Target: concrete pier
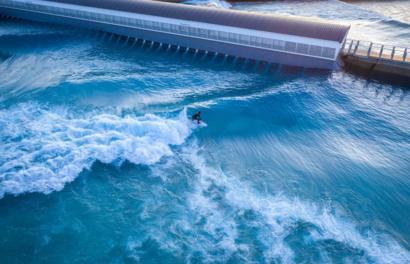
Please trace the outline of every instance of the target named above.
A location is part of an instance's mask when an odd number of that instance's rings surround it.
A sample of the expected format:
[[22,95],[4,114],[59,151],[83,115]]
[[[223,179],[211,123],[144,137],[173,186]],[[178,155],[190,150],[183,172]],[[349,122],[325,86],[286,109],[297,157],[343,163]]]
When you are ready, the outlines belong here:
[[372,42],[347,39],[343,45],[342,54],[342,59],[344,63],[344,67],[346,70],[368,76],[368,77],[391,82],[403,84],[410,87],[410,48],[393,46],[374,43]]
[[341,48],[349,30],[350,26],[314,19],[287,17],[270,14],[261,14],[235,10],[229,10],[154,1],[134,0],[6,0],[0,0],[0,14],[29,20],[82,27],[111,33],[131,38],[135,38],[166,45],[174,45],[186,49],[196,49],[212,53],[225,54],[240,58],[301,67],[321,69],[333,69],[337,67]]

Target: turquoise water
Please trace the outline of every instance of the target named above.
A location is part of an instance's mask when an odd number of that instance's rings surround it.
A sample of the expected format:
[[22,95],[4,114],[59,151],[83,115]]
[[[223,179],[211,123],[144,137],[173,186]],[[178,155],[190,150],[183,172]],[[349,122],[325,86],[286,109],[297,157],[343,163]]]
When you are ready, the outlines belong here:
[[[274,66],[270,69],[248,61],[207,57],[202,54],[167,52],[156,47],[135,45],[122,39],[83,30],[12,20],[0,20],[0,263],[184,263],[232,263],[245,262],[268,263],[410,263],[410,97],[406,88],[379,83],[339,71],[328,73]],[[376,32],[390,26],[388,33],[376,37],[387,41],[393,32],[405,35],[410,29],[385,20],[382,14],[377,20],[365,20],[360,12],[360,23],[353,31],[366,33],[367,22]],[[195,110],[202,110],[207,127],[196,127],[187,119]],[[325,4],[338,11],[338,19],[355,21],[347,10],[344,19],[337,0]],[[293,2],[265,3],[264,11],[286,6],[292,10]],[[262,8],[259,4],[251,5],[239,4],[233,8]],[[309,1],[304,5],[314,11],[319,2]],[[349,10],[366,13],[363,9],[348,4]],[[376,17],[375,11],[369,11],[369,16]]]

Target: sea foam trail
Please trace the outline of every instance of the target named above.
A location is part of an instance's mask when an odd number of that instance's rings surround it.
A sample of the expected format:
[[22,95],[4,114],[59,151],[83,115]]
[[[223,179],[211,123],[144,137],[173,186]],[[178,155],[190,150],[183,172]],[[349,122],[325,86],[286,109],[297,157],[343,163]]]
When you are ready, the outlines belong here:
[[[186,198],[189,217],[180,221],[185,233],[190,234],[185,242],[176,241],[173,236],[160,235],[156,232],[154,237],[159,238],[158,243],[164,247],[176,252],[187,247],[191,249],[194,256],[198,251],[204,257],[206,262],[228,261],[234,256],[247,262],[251,262],[256,258],[264,258],[263,262],[286,263],[299,263],[302,255],[299,247],[289,242],[293,240],[304,246],[320,253],[320,262],[330,263],[336,259],[343,258],[342,263],[410,263],[410,253],[389,235],[369,228],[361,232],[354,222],[339,212],[331,205],[320,205],[295,198],[289,198],[282,194],[275,194],[263,193],[257,190],[248,182],[243,181],[234,176],[227,175],[220,169],[211,167],[200,152],[204,152],[194,145],[184,148],[183,159],[194,166],[196,173],[192,191]],[[319,262],[306,256],[302,257],[308,262]],[[260,251],[254,249],[257,243]],[[252,234],[248,234],[246,230],[252,230]],[[217,256],[211,252],[218,252]]]
[[26,192],[39,192],[48,193],[62,189],[65,183],[73,181],[82,170],[89,169],[96,160],[106,163],[113,163],[120,164],[125,160],[138,164],[150,165],[159,161],[162,157],[173,155],[171,145],[181,145],[192,131],[192,124],[186,117],[186,110],[182,111],[176,119],[167,119],[151,114],[138,117],[130,116],[123,117],[111,114],[103,114],[93,113],[80,117],[76,117],[65,108],[52,109],[32,104],[20,104],[12,108],[0,110],[0,136],[2,143],[0,147],[0,199],[7,193],[16,195]]

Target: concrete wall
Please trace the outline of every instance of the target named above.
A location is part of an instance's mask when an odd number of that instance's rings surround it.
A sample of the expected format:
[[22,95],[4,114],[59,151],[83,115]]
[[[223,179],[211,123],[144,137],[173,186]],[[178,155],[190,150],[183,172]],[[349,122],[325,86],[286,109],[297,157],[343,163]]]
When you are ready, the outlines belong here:
[[382,60],[374,58],[365,58],[359,57],[352,55],[344,55],[342,57],[344,64],[344,68],[348,71],[360,74],[365,76],[383,81],[393,82],[410,88],[410,63],[403,63],[386,60]]
[[110,24],[102,22],[97,22],[58,16],[47,14],[41,14],[34,12],[13,9],[0,7],[0,13],[24,19],[36,21],[70,25],[100,30],[126,36],[168,44],[179,46],[231,55],[260,61],[312,68],[325,69],[334,69],[336,62],[332,60],[318,58],[269,50],[261,48],[244,46],[210,40],[193,38],[186,36],[174,35],[170,33],[163,33],[157,32],[119,25]]

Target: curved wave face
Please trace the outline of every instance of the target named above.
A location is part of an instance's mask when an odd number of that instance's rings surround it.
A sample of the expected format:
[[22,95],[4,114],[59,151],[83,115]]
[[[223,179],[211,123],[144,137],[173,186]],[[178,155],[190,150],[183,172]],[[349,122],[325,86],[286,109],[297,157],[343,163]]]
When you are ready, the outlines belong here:
[[[410,263],[410,96],[407,87],[379,83],[339,71],[326,73],[275,65],[269,66],[244,60],[162,50],[154,46],[142,46],[125,38],[90,31],[2,18],[0,22],[0,227],[0,263],[357,263]],[[187,4],[324,18],[352,24],[351,36],[387,43],[396,38],[401,43],[410,43],[410,27],[400,12],[385,8],[385,3],[326,1],[283,1],[227,4],[223,1],[191,1]],[[197,111],[201,111],[204,123],[199,125],[189,119]]]

